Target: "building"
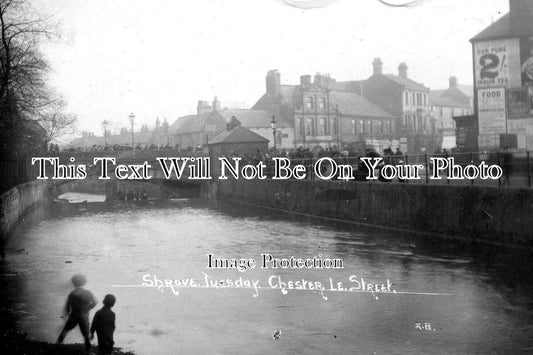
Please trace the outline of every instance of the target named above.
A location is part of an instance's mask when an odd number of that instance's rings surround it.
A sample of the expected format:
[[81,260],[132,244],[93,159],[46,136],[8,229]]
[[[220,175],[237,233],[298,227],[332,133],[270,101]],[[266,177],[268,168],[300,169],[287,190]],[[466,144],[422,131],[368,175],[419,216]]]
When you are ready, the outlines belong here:
[[438,90],[431,90],[429,94],[430,108],[430,117],[434,120],[436,133],[440,141],[438,148],[449,150],[456,147],[456,122],[453,117],[466,116],[473,114],[473,87],[459,85],[456,77],[452,76],[449,80],[449,85],[448,89]]
[[[400,63],[397,75],[383,73],[383,63],[380,58],[375,58],[373,62],[373,75],[365,80],[339,82],[335,84],[335,90],[355,93],[362,96],[381,109],[394,117],[392,132],[399,142],[400,148],[403,152],[416,153],[427,151],[433,151],[436,146],[435,121],[431,120],[429,105],[429,88],[408,78],[408,67],[406,63]],[[399,143],[394,141],[394,145]]]
[[[225,130],[214,136],[208,144],[209,151],[209,155],[212,161],[212,170],[214,175],[218,177],[219,167],[220,165],[218,161],[218,157],[225,157],[230,158],[234,156],[242,157],[243,159],[255,157],[258,150],[262,155],[267,151],[269,141],[265,138],[254,132],[242,126],[238,119],[234,117],[227,124]],[[248,162],[244,161],[243,164]]]
[[[91,132],[82,132],[81,137],[74,139],[64,146],[67,148],[75,148],[90,149],[100,147],[104,147],[106,144],[111,146],[116,145],[124,147],[128,146],[131,147],[132,139],[132,134],[130,129],[123,127],[118,134],[113,134],[108,130],[105,131],[105,136],[97,136]],[[135,146],[145,147],[152,145],[166,145],[168,142],[165,137],[169,127],[165,119],[162,125],[157,117],[155,124],[155,128],[151,130],[149,129],[148,125],[142,125],[140,131],[133,131],[133,141]]]
[[292,148],[301,146],[309,149],[314,153],[326,149],[337,149],[352,144],[372,145],[378,149],[389,143],[393,133],[393,125],[394,117],[389,114],[358,94],[335,90],[335,80],[324,74],[317,73],[312,79],[311,75],[301,75],[299,85],[281,85],[279,71],[273,69],[266,74],[266,92],[251,109],[262,110],[275,113],[293,127],[293,139],[291,143]]
[[[276,136],[276,147],[280,149],[293,147],[294,131],[291,124],[286,121],[283,116],[280,116],[278,111],[274,111],[251,109],[242,109],[222,108],[219,99],[215,97],[211,106],[205,101],[198,101],[197,114],[180,117],[170,127],[168,137],[174,145],[178,145],[183,149],[196,149],[210,143],[211,138],[226,129],[226,125],[234,118],[238,119],[243,128],[244,127],[268,140],[270,149],[274,146],[274,133]],[[272,128],[272,121],[274,117],[276,127]]]
[[[264,110],[248,109],[232,109],[226,108],[219,111],[219,114],[224,118],[226,122],[230,122],[234,117],[239,121],[242,127],[246,128],[268,140],[268,148],[274,148],[275,145],[277,149],[289,149],[294,147],[294,129],[290,123],[285,120],[283,116],[276,116],[276,112]],[[274,120],[275,127],[272,127],[272,121]],[[275,139],[276,144],[274,144],[274,137]]]
[[373,148],[378,151],[382,151],[386,148],[393,146],[393,142],[396,138],[394,128],[395,118],[391,115],[361,96],[354,93],[346,92],[332,91],[330,94],[330,99],[335,108],[340,125],[339,134],[342,138],[343,146],[355,146],[358,150],[362,151],[366,148]]
[[210,139],[225,129],[226,121],[219,113],[220,109],[220,103],[215,96],[211,107],[207,101],[198,100],[197,111],[195,115],[189,115],[178,118],[170,127],[168,134],[168,139],[173,146],[177,146],[181,149],[198,149],[202,148],[209,143]]
[[533,148],[533,0],[510,0],[510,12],[472,38],[474,77],[474,109],[478,130],[478,145],[480,150],[490,150],[508,148],[524,150]]

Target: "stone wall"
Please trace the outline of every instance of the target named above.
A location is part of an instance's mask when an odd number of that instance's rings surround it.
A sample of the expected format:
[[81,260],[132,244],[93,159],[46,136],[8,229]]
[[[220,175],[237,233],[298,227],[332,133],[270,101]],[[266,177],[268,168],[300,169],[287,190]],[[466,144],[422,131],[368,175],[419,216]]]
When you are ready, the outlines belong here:
[[42,181],[34,181],[20,185],[6,192],[0,196],[0,225],[2,242],[6,242],[4,239],[15,226],[21,217],[36,204],[45,200],[48,194],[48,188],[49,186],[46,181],[40,180]]
[[533,189],[489,188],[466,186],[432,185],[391,183],[360,183],[316,180],[318,181],[228,180],[216,182],[216,197],[223,200],[234,200],[292,212],[347,221],[360,224],[450,236],[496,243],[533,246]]

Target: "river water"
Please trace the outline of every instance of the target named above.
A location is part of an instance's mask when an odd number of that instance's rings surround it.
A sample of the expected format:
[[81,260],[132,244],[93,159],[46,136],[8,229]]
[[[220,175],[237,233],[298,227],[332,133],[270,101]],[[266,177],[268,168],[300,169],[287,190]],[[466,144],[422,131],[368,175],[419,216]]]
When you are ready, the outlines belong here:
[[[118,297],[114,310],[117,316],[116,346],[142,354],[212,353],[229,354],[241,353],[414,354],[455,354],[490,353],[509,354],[533,350],[533,293],[528,255],[522,263],[517,252],[504,252],[499,248],[480,251],[445,241],[392,232],[369,230],[353,226],[330,226],[264,210],[232,204],[209,207],[197,200],[175,200],[161,206],[125,207],[65,216],[48,217],[22,223],[8,245],[1,276],[9,310],[14,316],[18,328],[36,339],[54,342],[64,323],[60,316],[66,297],[71,290],[70,277],[77,273],[84,273],[89,281],[86,286],[100,301],[109,292]],[[261,253],[278,258],[342,258],[344,269],[260,269]],[[207,269],[207,253],[219,258],[254,258],[259,265],[244,272],[233,269]],[[281,282],[301,281],[320,282],[325,290],[288,290],[285,295],[277,287]],[[139,287],[153,284],[156,278],[178,280],[188,287]],[[66,337],[66,342],[83,342],[79,330],[75,329]],[[358,292],[363,281],[384,292]],[[241,279],[252,287],[223,287]],[[331,283],[337,288],[340,281],[344,292],[331,291]],[[86,196],[71,197],[72,201],[87,200]],[[282,331],[277,341],[272,337],[276,330]],[[510,259],[517,267],[508,267]],[[253,281],[261,287],[254,290]]]

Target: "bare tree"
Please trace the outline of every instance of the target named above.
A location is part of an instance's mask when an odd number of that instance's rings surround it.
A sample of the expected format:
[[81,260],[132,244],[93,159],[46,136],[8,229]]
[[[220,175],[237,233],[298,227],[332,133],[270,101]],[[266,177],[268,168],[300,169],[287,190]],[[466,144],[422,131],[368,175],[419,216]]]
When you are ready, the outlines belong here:
[[39,111],[37,121],[46,132],[45,143],[48,144],[60,136],[67,134],[72,134],[75,130],[74,125],[78,118],[73,114],[66,111],[66,102],[62,99],[57,99],[49,104],[41,110]]
[[0,128],[2,132],[4,154],[11,149],[16,149],[16,142],[21,139],[30,121],[37,121],[47,131],[43,138],[47,142],[63,132],[75,121],[74,117],[65,112],[65,103],[47,86],[47,74],[50,68],[38,49],[43,41],[58,37],[56,26],[50,19],[38,15],[27,0],[0,0]]
[[54,138],[63,133],[67,133],[75,120],[74,116],[66,112],[66,104],[47,84],[48,64],[38,49],[42,43],[59,37],[56,25],[51,20],[37,13],[31,6],[31,0],[0,0],[0,190],[3,191],[30,178],[26,163],[28,157],[40,153]]

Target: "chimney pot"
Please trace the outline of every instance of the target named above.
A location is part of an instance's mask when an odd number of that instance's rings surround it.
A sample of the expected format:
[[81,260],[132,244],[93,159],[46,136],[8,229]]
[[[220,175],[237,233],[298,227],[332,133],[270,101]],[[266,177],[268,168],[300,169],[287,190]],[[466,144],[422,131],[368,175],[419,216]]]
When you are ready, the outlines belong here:
[[300,78],[300,83],[304,88],[310,86],[311,84],[311,75],[302,75]]
[[275,96],[279,96],[281,93],[281,91],[280,74],[277,69],[273,69],[275,70],[270,70],[267,72],[266,81],[266,90],[268,94]]
[[382,73],[382,67],[383,63],[380,58],[375,58],[372,64],[373,64],[373,74],[376,75],[381,75]]
[[399,76],[403,78],[407,78],[407,71],[408,67],[406,63],[405,62],[403,62],[398,65]]
[[457,86],[458,82],[456,77],[455,76],[451,76],[449,79],[449,87],[450,89],[458,87]]

